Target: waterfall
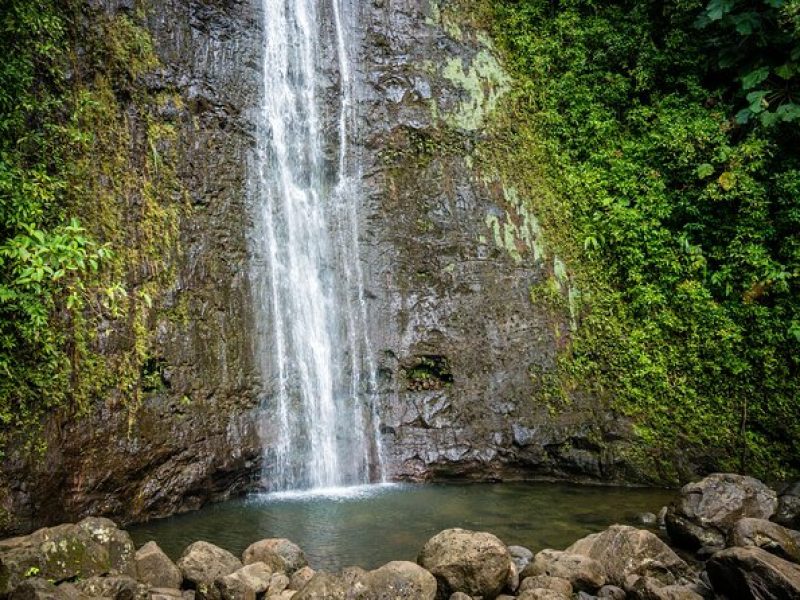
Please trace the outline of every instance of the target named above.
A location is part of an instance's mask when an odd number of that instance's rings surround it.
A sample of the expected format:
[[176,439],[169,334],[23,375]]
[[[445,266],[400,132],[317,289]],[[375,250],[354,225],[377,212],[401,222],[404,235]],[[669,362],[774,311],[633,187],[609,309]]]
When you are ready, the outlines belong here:
[[[262,0],[264,33],[263,86],[254,181],[251,187],[254,208],[253,281],[256,323],[256,357],[267,392],[262,402],[265,439],[263,482],[268,490],[290,490],[347,486],[383,480],[383,462],[376,408],[376,370],[367,328],[367,314],[358,241],[358,209],[362,198],[360,160],[352,140],[355,133],[355,83],[351,58],[356,0]],[[334,103],[322,92],[332,73],[339,78]],[[330,70],[331,48],[336,69]]]

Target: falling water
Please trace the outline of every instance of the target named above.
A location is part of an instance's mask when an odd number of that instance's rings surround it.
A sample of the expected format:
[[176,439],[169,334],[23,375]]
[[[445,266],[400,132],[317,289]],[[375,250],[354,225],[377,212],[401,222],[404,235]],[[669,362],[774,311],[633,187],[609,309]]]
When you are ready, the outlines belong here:
[[[383,467],[376,409],[376,374],[367,328],[367,315],[358,245],[358,211],[361,175],[357,151],[351,142],[355,131],[354,79],[350,53],[356,0],[281,0],[262,0],[264,19],[263,95],[259,123],[255,191],[254,264],[253,277],[257,315],[256,346],[262,377],[274,393],[265,394],[263,417],[274,440],[266,440],[263,481],[269,490],[288,490],[356,485],[383,479]],[[325,56],[333,48],[338,82],[335,106],[324,106]]]

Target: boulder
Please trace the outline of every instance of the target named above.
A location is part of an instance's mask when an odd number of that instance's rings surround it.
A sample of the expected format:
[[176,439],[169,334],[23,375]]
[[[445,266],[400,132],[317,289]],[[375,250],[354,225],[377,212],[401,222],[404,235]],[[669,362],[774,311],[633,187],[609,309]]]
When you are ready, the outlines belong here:
[[647,576],[658,580],[664,585],[674,584],[689,572],[689,566],[652,532],[622,525],[615,525],[600,533],[593,534],[579,540],[569,547],[565,552],[586,556],[599,562],[610,584],[627,589],[637,577]]
[[274,575],[268,565],[260,562],[256,562],[245,566],[232,574],[242,581],[242,582],[255,591],[256,594],[261,594],[269,589]]
[[256,594],[254,590],[242,582],[239,578],[235,577],[231,574],[217,579],[215,585],[222,600],[256,600]]
[[744,600],[786,600],[800,598],[800,566],[785,560],[757,547],[743,548],[737,547],[724,550],[715,554],[706,564],[708,578],[715,593],[719,596]]
[[599,598],[611,600],[625,600],[627,593],[622,589],[616,586],[608,585],[604,585],[597,593],[597,597]]
[[[87,534],[93,543],[86,548],[87,553],[99,550],[107,562],[103,574],[118,575],[125,575],[136,578],[135,557],[135,546],[129,533],[121,529],[110,519],[90,517],[79,522],[75,528]],[[87,577],[89,575],[85,573],[81,576]]]
[[315,574],[309,582],[293,596],[297,600],[435,600],[437,592],[437,583],[433,575],[418,565],[408,562],[392,562],[377,569],[367,572],[360,569],[349,569],[338,575],[322,573]]
[[71,600],[72,597],[64,590],[50,582],[42,578],[34,577],[25,580],[15,587],[12,593],[8,596],[9,600]]
[[739,520],[731,530],[728,541],[728,546],[749,547],[759,547],[780,557],[795,562],[800,562],[800,533],[786,528],[776,523],[762,519],[745,518]]
[[176,564],[183,577],[190,586],[194,588],[199,598],[208,598],[212,600],[219,600],[221,594],[215,584],[216,580],[231,574],[242,568],[242,563],[231,553],[210,543],[199,541],[188,546]]
[[292,590],[299,591],[313,578],[315,571],[306,565],[292,574],[290,581],[289,589]]
[[700,481],[688,484],[682,488],[679,498],[669,507],[665,519],[666,529],[671,539],[677,544],[693,550],[703,547],[718,549],[724,548],[728,534],[738,520],[745,517],[768,519],[774,514],[777,508],[777,494],[758,480],[751,477],[733,474],[712,474]]
[[151,588],[149,591],[149,600],[183,600],[183,591],[179,589],[165,588]]
[[151,588],[149,591],[149,600],[195,600],[196,594],[194,590],[185,590],[165,588]]
[[518,600],[571,600],[571,596],[551,589],[542,589],[538,588],[536,589],[530,589],[523,592],[518,596]]
[[437,592],[437,581],[433,575],[418,565],[410,562],[395,561],[387,564],[375,570],[368,572],[360,581],[364,589],[358,590],[355,597],[359,600],[435,600]]
[[277,595],[288,589],[290,582],[290,578],[282,572],[272,574],[270,579],[267,594],[268,596]]
[[542,551],[535,555],[533,562],[523,571],[522,577],[530,577],[544,575],[568,580],[576,590],[591,592],[600,588],[606,583],[606,576],[602,565],[594,559],[585,555],[547,549]]
[[778,507],[776,513],[773,517],[775,521],[784,526],[794,529],[800,529],[800,481],[786,485],[781,491],[778,500]]
[[60,592],[62,592],[68,596],[72,600],[87,600],[88,596],[79,589],[73,583],[69,582],[65,582],[60,584],[57,586]]
[[109,598],[115,600],[148,600],[149,595],[147,586],[127,576],[122,576],[100,577],[97,576],[86,579],[78,580],[73,584],[83,595],[93,598]]
[[181,573],[175,564],[161,549],[155,542],[151,541],[140,548],[135,554],[136,571],[138,580],[153,588],[175,589],[180,588],[183,578]]
[[512,558],[506,546],[494,535],[482,532],[476,532],[460,529],[450,529],[441,532],[427,542],[418,556],[418,563],[433,574],[438,581],[439,595],[445,598],[455,592],[460,591],[472,596],[481,596],[486,600],[492,600],[498,596],[506,586],[512,573]]
[[254,600],[257,595],[264,594],[269,589],[273,571],[264,563],[259,562],[245,566],[229,575],[217,578],[215,584],[223,600]]
[[0,579],[0,597],[10,592],[32,572],[43,579],[56,583],[64,581],[107,574],[135,576],[134,545],[128,533],[120,529],[109,519],[87,518],[76,524],[67,524],[41,529],[29,535],[0,541],[0,563],[3,575]]
[[520,546],[509,546],[508,549],[513,561],[517,568],[518,573],[521,573],[533,559],[533,552],[527,548]]
[[355,600],[357,591],[363,591],[364,587],[360,582],[368,574],[364,570],[357,568],[345,569],[341,574],[332,574],[321,572],[315,574],[305,587],[293,596],[293,600]]
[[658,580],[647,576],[637,578],[628,591],[628,596],[636,600],[703,600],[703,596],[690,586],[673,584],[671,585],[664,585]]
[[[472,600],[472,598],[468,595],[462,592],[455,592],[450,596],[449,600]],[[498,599],[500,598],[499,596]]]
[[260,562],[266,563],[274,572],[283,572],[290,575],[308,564],[303,552],[297,545],[286,539],[264,539],[253,544],[244,551],[242,561],[245,564]]
[[278,594],[266,597],[266,600],[293,600],[297,592],[291,590],[287,590]]
[[519,593],[533,589],[548,589],[556,591],[569,596],[573,593],[573,587],[569,580],[562,578],[543,575],[528,577],[523,580],[519,588]]
[[349,600],[347,596],[348,584],[342,577],[338,575],[321,572],[316,574],[306,585],[306,586],[295,594],[294,600]]

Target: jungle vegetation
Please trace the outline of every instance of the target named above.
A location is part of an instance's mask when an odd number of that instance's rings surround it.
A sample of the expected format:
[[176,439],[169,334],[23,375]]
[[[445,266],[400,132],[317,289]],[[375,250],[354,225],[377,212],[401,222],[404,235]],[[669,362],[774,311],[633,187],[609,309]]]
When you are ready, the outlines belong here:
[[[156,121],[153,108],[165,99],[148,93],[138,82],[139,75],[158,64],[141,13],[112,15],[81,2],[53,0],[4,0],[0,17],[0,293],[0,457],[8,441],[41,449],[41,428],[48,414],[58,413],[64,419],[78,418],[100,398],[125,410],[135,409],[139,390],[147,387],[150,338],[147,324],[156,291],[171,279],[169,249],[173,246],[181,203],[169,143],[174,134],[171,124]],[[136,149],[141,145],[151,150],[143,157]]]
[[656,460],[660,477],[672,481],[680,476],[674,457],[686,452],[710,469],[739,469],[770,477],[783,477],[800,469],[800,3],[795,0],[670,0],[662,2],[571,0],[503,0],[483,4],[483,20],[504,52],[517,84],[499,136],[505,139],[504,155],[517,174],[544,172],[553,199],[540,203],[559,251],[568,258],[575,284],[581,290],[580,324],[562,358],[558,374],[540,375],[554,402],[568,402],[571,394],[588,392],[604,398],[617,410],[635,419],[645,461]]

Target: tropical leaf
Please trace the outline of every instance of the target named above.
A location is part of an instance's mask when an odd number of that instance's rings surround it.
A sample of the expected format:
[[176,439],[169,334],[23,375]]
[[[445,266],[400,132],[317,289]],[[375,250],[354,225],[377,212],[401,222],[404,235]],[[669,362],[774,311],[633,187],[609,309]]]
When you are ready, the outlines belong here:
[[708,4],[705,11],[708,18],[712,21],[717,21],[721,19],[733,9],[735,4],[735,0],[711,0]]
[[769,67],[761,67],[751,71],[743,76],[741,79],[743,89],[748,90],[753,88],[767,79],[770,73]]

